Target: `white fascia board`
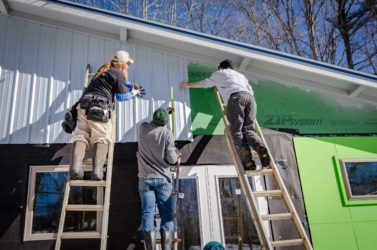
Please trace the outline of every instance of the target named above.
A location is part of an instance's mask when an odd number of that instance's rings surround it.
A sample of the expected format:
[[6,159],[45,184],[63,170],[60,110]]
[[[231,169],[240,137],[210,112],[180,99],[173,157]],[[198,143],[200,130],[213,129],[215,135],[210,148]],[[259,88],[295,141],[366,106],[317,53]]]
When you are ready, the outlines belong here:
[[0,12],[7,14],[8,14],[9,10],[6,0],[0,0]]

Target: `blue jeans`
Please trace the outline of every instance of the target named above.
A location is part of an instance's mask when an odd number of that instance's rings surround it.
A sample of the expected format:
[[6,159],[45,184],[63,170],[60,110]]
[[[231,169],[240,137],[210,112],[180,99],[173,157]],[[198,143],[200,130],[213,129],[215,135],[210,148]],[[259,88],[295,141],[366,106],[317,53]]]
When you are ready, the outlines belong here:
[[155,211],[155,206],[157,202],[157,204],[161,218],[161,227],[160,231],[172,232],[174,229],[173,212],[173,200],[172,191],[173,187],[171,183],[167,182],[164,178],[147,178],[139,177],[139,185],[138,187],[141,200],[142,216],[142,227],[144,232],[148,232],[155,231],[155,223],[154,219]]

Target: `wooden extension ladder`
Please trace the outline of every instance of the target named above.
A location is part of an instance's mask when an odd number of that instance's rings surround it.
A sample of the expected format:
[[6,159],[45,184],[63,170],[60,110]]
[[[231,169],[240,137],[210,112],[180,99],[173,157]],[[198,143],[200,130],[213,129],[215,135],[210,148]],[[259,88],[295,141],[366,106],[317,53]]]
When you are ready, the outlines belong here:
[[[260,170],[250,171],[245,171],[242,163],[235,148],[231,134],[228,121],[224,110],[224,106],[220,95],[217,89],[214,88],[215,95],[220,108],[225,127],[224,133],[235,164],[241,187],[245,195],[247,205],[260,240],[261,248],[267,250],[272,250],[273,248],[295,246],[301,245],[307,250],[312,250],[313,248],[291,199],[272,157],[257,121],[256,124],[256,131],[259,135],[266,146],[271,162],[269,168]],[[263,225],[263,221],[278,221],[281,220],[290,220],[296,229],[299,236],[297,239],[272,240],[268,235],[268,231]],[[261,215],[258,208],[257,199],[259,197],[281,197],[285,204],[288,211],[287,213]],[[271,175],[275,181],[278,188],[275,190],[253,191],[249,182],[248,177],[253,176],[266,176]]]
[[[61,239],[101,239],[100,248],[102,250],[106,250],[107,242],[107,238],[110,201],[110,197],[112,174],[114,147],[116,128],[115,130],[116,117],[115,110],[111,114],[112,129],[111,142],[109,146],[106,171],[106,180],[101,181],[83,180],[79,180],[67,181],[65,189],[59,225],[56,239],[55,250],[59,250],[61,246]],[[101,231],[63,232],[66,214],[67,211],[93,211],[102,213]],[[72,187],[97,187],[97,194],[100,189],[105,188],[103,204],[90,205],[86,204],[68,204],[70,192]],[[94,74],[90,73],[90,65],[87,65],[85,76],[84,88],[86,88],[89,80]],[[97,223],[101,223],[98,220]]]

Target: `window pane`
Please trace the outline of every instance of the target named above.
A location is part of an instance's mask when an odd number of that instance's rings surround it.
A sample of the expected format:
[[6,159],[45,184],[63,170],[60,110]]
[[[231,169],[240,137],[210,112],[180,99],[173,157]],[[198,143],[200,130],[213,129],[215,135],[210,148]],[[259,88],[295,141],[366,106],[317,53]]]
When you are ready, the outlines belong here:
[[366,196],[364,195],[373,196],[377,196],[377,161],[375,162],[345,162],[345,167],[347,172],[349,185],[350,185],[351,196]]
[[[33,211],[32,230],[32,234],[49,233],[56,233],[58,228],[65,186],[68,176],[67,172],[37,172],[35,180],[35,195]],[[96,230],[96,212],[67,212],[66,216],[65,231],[81,231]],[[71,190],[70,203],[81,204],[96,204],[97,193],[96,188],[91,188],[73,187]]]
[[244,249],[251,249],[251,244],[259,245],[257,233],[253,224],[247,207],[246,200],[244,195],[240,193],[240,184],[237,178],[219,178],[219,186],[224,232],[226,247],[229,249],[238,249],[238,245]]
[[178,199],[177,215],[178,233],[178,238],[182,239],[182,241],[179,245],[178,243],[179,249],[188,249],[197,247],[200,249],[201,242],[200,238],[199,217],[199,210],[196,179],[180,179],[179,186],[180,184],[180,193],[184,193],[184,199]]

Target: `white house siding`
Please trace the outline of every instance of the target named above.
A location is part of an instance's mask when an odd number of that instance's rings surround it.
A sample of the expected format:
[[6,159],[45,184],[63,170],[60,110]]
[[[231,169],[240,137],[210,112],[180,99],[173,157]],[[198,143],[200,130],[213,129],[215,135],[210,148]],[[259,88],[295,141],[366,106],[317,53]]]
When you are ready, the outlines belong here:
[[179,82],[183,79],[187,79],[187,69],[188,59],[184,56],[133,44],[127,43],[101,36],[85,33],[9,16],[0,15],[0,71],[0,144],[39,143],[65,143],[71,141],[71,136],[64,133],[61,128],[61,124],[65,111],[81,97],[86,65],[91,64],[92,71],[96,71],[102,64],[109,61],[116,51],[122,49],[129,51],[136,61],[130,68],[130,80],[141,84],[147,91],[147,95],[143,98],[136,98],[130,101],[117,104],[117,142],[132,142],[137,141],[138,129],[140,122],[151,119],[154,110],[159,107],[168,107],[171,91],[170,87],[174,87],[174,92],[176,116],[176,134],[178,140],[192,140],[191,123],[188,92],[179,89]]

